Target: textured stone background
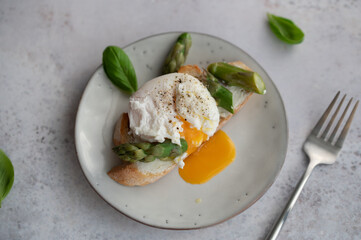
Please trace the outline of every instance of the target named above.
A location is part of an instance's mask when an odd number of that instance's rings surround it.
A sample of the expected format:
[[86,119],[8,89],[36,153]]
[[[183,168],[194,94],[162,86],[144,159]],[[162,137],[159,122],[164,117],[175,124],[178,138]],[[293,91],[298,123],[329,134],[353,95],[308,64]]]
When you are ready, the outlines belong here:
[[[361,100],[361,1],[219,1],[215,0],[193,1],[90,1],[0,0],[0,146],[13,161],[16,174],[13,189],[4,201],[0,210],[0,239],[135,239],[263,239],[275,219],[281,211],[293,189],[306,167],[307,161],[301,147],[310,130],[338,89]],[[123,46],[146,36],[167,31],[187,31],[202,32],[221,37],[235,44],[247,52],[261,64],[279,88],[285,104],[289,123],[289,145],[286,161],[274,185],[257,203],[240,215],[224,223],[210,228],[190,231],[170,231],[151,228],[135,222],[120,214],[103,201],[91,188],[84,177],[77,161],[74,144],[74,122],[78,103],[89,78],[101,62],[101,53],[106,46],[112,44]],[[279,239],[361,239],[361,109],[359,109],[344,148],[335,165],[318,167],[314,172],[282,231]],[[305,40],[301,45],[289,46],[279,41],[269,30],[266,20],[266,11],[290,18],[303,29],[306,35]]]

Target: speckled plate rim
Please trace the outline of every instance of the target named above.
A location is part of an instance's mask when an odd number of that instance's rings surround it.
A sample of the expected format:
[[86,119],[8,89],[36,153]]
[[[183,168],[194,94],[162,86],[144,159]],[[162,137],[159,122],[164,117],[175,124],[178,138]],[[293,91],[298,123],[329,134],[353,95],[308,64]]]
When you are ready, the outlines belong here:
[[[266,75],[273,86],[276,94],[278,96],[281,103],[281,108],[284,114],[285,126],[285,140],[286,144],[281,155],[282,160],[279,165],[275,176],[258,196],[245,207],[239,211],[230,216],[215,223],[204,226],[195,227],[187,228],[178,228],[158,226],[144,222],[135,218],[130,215],[125,213],[112,204],[100,194],[90,181],[79,158],[79,141],[77,137],[77,130],[79,127],[78,121],[79,117],[79,110],[83,101],[84,96],[86,93],[89,83],[94,76],[102,65],[96,68],[95,72],[93,73],[88,82],[79,101],[77,112],[75,119],[75,125],[74,134],[75,142],[74,142],[76,154],[78,161],[80,167],[85,178],[93,190],[109,205],[117,211],[127,217],[137,222],[150,227],[167,230],[193,230],[211,227],[225,222],[234,217],[245,211],[261,198],[268,190],[273,184],[279,175],[285,161],[288,147],[289,135],[288,119],[287,116],[283,100],[279,91],[277,87],[266,71],[264,69],[257,61],[246,52],[242,49],[236,45],[230,42],[219,37],[204,33],[186,31],[192,34],[197,34],[216,39],[232,46],[236,48],[245,55],[253,61],[264,73]],[[130,43],[122,48],[126,48],[132,45],[150,38],[170,34],[181,33],[185,31],[170,31],[147,36],[139,39],[139,40]]]

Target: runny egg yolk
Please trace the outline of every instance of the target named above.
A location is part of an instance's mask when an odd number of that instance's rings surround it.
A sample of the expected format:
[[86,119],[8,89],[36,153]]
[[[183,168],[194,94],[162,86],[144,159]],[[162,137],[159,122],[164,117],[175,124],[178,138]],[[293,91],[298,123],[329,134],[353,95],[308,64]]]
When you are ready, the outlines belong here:
[[187,155],[189,155],[185,160],[185,165],[183,169],[179,169],[179,173],[183,180],[192,184],[200,184],[206,182],[216,175],[231,163],[235,157],[235,148],[233,143],[226,133],[220,130],[212,137],[200,147],[199,147],[203,142],[207,140],[208,136],[201,131],[194,128],[186,121],[182,119],[183,123],[182,127],[184,131],[179,134],[187,141],[188,145]]
[[189,155],[195,151],[203,142],[207,140],[208,137],[207,134],[206,134],[199,130],[195,128],[188,122],[185,119],[179,118],[183,123],[182,126],[183,130],[184,131],[180,132],[180,136],[185,139],[188,145],[188,148],[186,152],[188,156]]

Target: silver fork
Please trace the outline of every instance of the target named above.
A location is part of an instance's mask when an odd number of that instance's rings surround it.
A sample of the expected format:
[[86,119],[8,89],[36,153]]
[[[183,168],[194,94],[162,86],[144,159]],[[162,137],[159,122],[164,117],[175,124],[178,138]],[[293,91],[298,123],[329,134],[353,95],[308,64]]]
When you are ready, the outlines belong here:
[[336,160],[337,156],[341,149],[351,124],[352,120],[357,108],[359,101],[357,101],[340,134],[337,133],[349,108],[353,99],[351,98],[333,130],[330,135],[330,131],[334,121],[336,118],[346,95],[341,100],[326,126],[326,121],[341,92],[338,92],[304,143],[303,148],[310,160],[309,164],[304,174],[297,185],[291,197],[280,216],[265,239],[270,240],[275,240],[277,237],[289,214],[296,202],[306,182],[310,176],[313,169],[320,164],[333,164]]

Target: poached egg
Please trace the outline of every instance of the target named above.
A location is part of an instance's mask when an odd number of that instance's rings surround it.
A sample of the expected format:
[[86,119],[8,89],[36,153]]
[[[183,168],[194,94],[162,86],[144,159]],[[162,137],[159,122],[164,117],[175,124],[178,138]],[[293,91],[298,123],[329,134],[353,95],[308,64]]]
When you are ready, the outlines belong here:
[[[228,165],[230,161],[224,166],[225,161],[220,165],[220,159],[225,159],[222,155],[224,151],[231,152],[231,161],[233,161],[235,153],[234,146],[232,142],[225,133],[221,134],[216,134],[214,139],[207,142],[206,141],[216,133],[219,124],[220,114],[216,102],[207,89],[199,80],[190,75],[182,73],[172,73],[158,77],[147,82],[130,97],[129,108],[129,118],[130,128],[133,134],[142,141],[157,142],[162,142],[169,138],[174,143],[180,145],[180,139],[183,138],[187,141],[188,147],[187,151],[182,155],[174,159],[180,168],[180,174],[183,179],[190,183],[201,183],[207,180],[216,174]],[[208,152],[203,149],[213,149],[213,153]],[[187,167],[183,169],[185,165],[184,161],[185,157]],[[212,157],[215,158],[212,165]],[[203,146],[199,148],[204,142]]]

